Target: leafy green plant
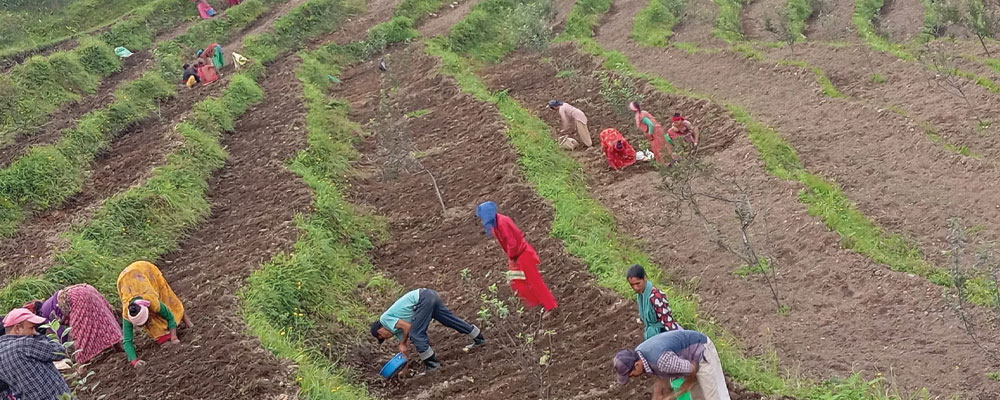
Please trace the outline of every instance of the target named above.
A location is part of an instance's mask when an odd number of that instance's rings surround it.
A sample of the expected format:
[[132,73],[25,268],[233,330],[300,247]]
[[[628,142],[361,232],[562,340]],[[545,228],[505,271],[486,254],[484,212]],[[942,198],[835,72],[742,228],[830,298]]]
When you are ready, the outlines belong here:
[[720,39],[730,43],[741,41],[743,38],[742,27],[740,21],[740,12],[745,0],[713,0],[719,8],[719,14],[716,20],[713,34]]
[[[464,19],[453,26],[447,39],[450,46],[454,51],[487,61],[494,62],[501,60],[504,56],[518,47],[541,48],[550,39],[551,31],[544,22],[555,14],[549,0],[536,1],[530,0],[486,0],[476,5]],[[497,24],[496,19],[505,20],[506,24]]]
[[572,77],[575,73],[577,71],[571,70],[561,70],[556,73],[556,78],[567,78]]
[[685,4],[684,0],[650,0],[649,4],[634,17],[633,24],[633,29],[631,33],[631,38],[639,43],[647,46],[660,47],[665,47],[673,33],[672,29],[678,23]]
[[872,82],[876,83],[877,84],[881,84],[886,82],[886,78],[883,76],[877,73],[873,73],[871,78]]
[[643,97],[631,80],[618,74],[601,71],[594,72],[600,83],[600,93],[605,100],[614,107],[614,111],[620,115],[629,115],[633,112],[629,109],[629,104],[635,100],[642,104]]
[[998,15],[1000,3],[996,3],[990,0],[967,0],[969,16],[967,24],[979,40],[987,58],[992,58],[990,50],[986,44],[985,40],[994,38],[1000,29],[1000,15]]

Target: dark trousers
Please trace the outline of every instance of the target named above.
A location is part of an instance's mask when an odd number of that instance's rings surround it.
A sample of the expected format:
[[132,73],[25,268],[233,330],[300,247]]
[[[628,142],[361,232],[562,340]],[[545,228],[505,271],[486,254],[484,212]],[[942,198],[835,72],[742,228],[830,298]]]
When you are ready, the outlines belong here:
[[421,360],[426,360],[435,354],[430,346],[427,330],[432,319],[437,321],[443,325],[452,329],[473,339],[481,334],[479,329],[454,315],[444,304],[442,299],[436,291],[429,289],[420,289],[418,302],[414,308],[412,326],[409,337],[419,353]]

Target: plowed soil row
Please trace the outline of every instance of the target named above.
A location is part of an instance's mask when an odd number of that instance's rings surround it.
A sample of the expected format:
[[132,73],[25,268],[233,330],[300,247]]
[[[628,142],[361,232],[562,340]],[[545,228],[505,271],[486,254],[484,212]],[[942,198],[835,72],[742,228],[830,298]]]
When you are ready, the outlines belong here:
[[[114,92],[120,84],[139,78],[142,74],[154,67],[155,61],[151,50],[135,51],[134,55],[124,60],[121,70],[102,80],[94,95],[85,96],[81,101],[72,104],[51,115],[48,121],[39,130],[27,135],[18,135],[12,143],[0,149],[0,169],[5,167],[28,151],[32,146],[50,144],[60,140],[64,129],[72,128],[80,117],[93,110],[105,107],[114,100]],[[272,8],[223,46],[226,52],[237,51],[233,46],[241,48],[242,38],[268,27],[278,18],[303,1],[291,0],[283,4]],[[155,42],[168,41],[184,33],[193,22],[185,22],[167,30],[158,33]],[[179,80],[181,66],[177,66]],[[224,12],[217,18],[225,18]],[[192,53],[190,59],[196,58]]]
[[[995,166],[989,162],[979,161],[950,152],[928,140],[915,122],[884,109],[876,109],[863,104],[822,96],[811,73],[804,73],[798,68],[777,66],[765,67],[740,55],[675,52],[664,53],[639,51],[614,29],[599,30],[598,41],[607,48],[622,51],[640,70],[664,77],[681,88],[707,94],[722,101],[741,105],[762,122],[773,127],[796,149],[807,169],[835,181],[863,213],[891,232],[898,232],[915,239],[930,259],[944,266],[946,261],[940,251],[945,248],[949,217],[962,217],[969,226],[982,225],[985,240],[995,240],[1000,232],[1000,213]],[[608,17],[603,26],[614,26],[638,11],[618,8],[618,13]]]
[[[702,178],[693,183],[696,192],[733,196],[733,186],[723,182],[732,179],[750,189],[751,201],[762,212],[754,233],[757,242],[778,267],[780,292],[792,311],[787,317],[778,314],[767,287],[758,279],[743,279],[732,274],[743,262],[712,243],[713,238],[686,204],[661,187],[665,177],[644,164],[618,172],[609,171],[602,153],[592,150],[572,153],[584,166],[594,195],[613,212],[620,229],[642,240],[642,245],[679,285],[692,285],[701,301],[701,312],[714,318],[758,354],[775,348],[783,366],[817,379],[848,375],[856,369],[895,375],[895,383],[910,391],[927,385],[926,376],[937,376],[931,390],[937,394],[963,393],[971,398],[997,398],[1000,388],[984,376],[991,368],[988,361],[968,338],[938,287],[920,278],[893,272],[839,246],[839,238],[806,212],[795,196],[801,186],[769,176],[744,131],[721,107],[705,101],[665,95],[637,81],[647,109],[664,119],[670,112],[682,111],[703,129],[702,150],[697,154],[724,181]],[[618,114],[599,92],[600,84],[589,72],[599,70],[599,63],[567,46],[558,46],[549,53],[517,55],[483,73],[495,91],[505,89],[531,110],[555,97],[578,106],[588,114],[592,135],[609,126],[624,132],[635,148],[646,148],[646,141],[639,134],[630,115]],[[701,197],[700,208],[735,245],[739,226],[732,220],[733,206]],[[559,123],[554,112],[541,115],[557,132]],[[555,74],[563,69],[577,71],[572,78],[554,79]],[[930,357],[938,362],[922,362]]]
[[[556,330],[551,357],[552,366],[544,381],[554,399],[603,399],[648,397],[648,383],[619,388],[608,368],[610,357],[619,349],[635,345],[641,337],[633,303],[598,285],[580,261],[568,255],[558,240],[549,236],[553,211],[519,175],[516,154],[508,143],[502,118],[491,108],[460,92],[453,80],[436,73],[437,61],[426,56],[417,44],[391,53],[388,72],[382,75],[371,62],[348,69],[342,76],[344,84],[333,92],[351,103],[353,120],[365,124],[372,120],[375,134],[360,145],[363,156],[357,163],[358,176],[352,184],[352,202],[370,207],[389,221],[391,239],[375,251],[375,267],[409,289],[423,287],[436,289],[456,314],[482,327],[492,344],[468,354],[461,351],[468,339],[433,323],[430,332],[433,345],[443,365],[442,371],[388,385],[377,378],[376,362],[359,366],[370,380],[368,388],[376,388],[390,398],[417,399],[538,399],[539,384],[498,343],[499,328],[475,319],[483,301],[478,297],[489,285],[497,282],[503,297],[510,293],[500,275],[505,268],[505,256],[491,238],[485,237],[473,213],[478,202],[493,200],[516,221],[541,256],[543,275],[561,305],[546,321],[546,329]],[[518,332],[528,332],[525,324],[535,318],[536,310],[502,321],[492,320]],[[426,168],[435,177],[446,209],[442,210]],[[734,399],[758,399],[762,396],[734,390]],[[421,109],[430,113],[406,120],[404,114]],[[389,345],[374,359],[385,360],[393,350]],[[471,281],[460,279],[462,269],[470,270]],[[400,163],[397,157],[416,154]]]
[[[249,336],[242,320],[237,290],[252,271],[281,251],[289,251],[299,234],[295,221],[296,214],[309,212],[313,194],[302,181],[285,167],[285,162],[306,146],[305,112],[301,86],[294,73],[298,60],[292,55],[278,60],[270,67],[262,84],[266,98],[237,121],[235,133],[223,135],[222,143],[229,153],[227,163],[210,181],[211,216],[175,250],[157,262],[166,278],[181,298],[197,327],[181,333],[182,345],[160,348],[145,337],[137,345],[140,357],[149,361],[148,370],[136,372],[119,353],[94,367],[101,384],[98,392],[114,398],[140,398],[287,399],[298,398],[298,389],[293,381],[295,367],[264,350],[257,339]],[[350,41],[363,38],[365,26],[346,31],[346,26],[333,33]],[[371,4],[363,17],[373,14],[384,15],[396,2]],[[136,381],[143,381],[144,385],[132,385]]]
[[[167,155],[177,146],[173,130],[177,123],[185,119],[192,105],[205,98],[218,96],[235,72],[231,64],[222,69],[220,80],[208,86],[199,86],[193,89],[180,88],[176,96],[161,103],[158,115],[148,118],[136,126],[127,129],[113,141],[110,147],[95,159],[91,174],[80,192],[58,207],[37,214],[22,223],[17,234],[0,243],[0,285],[20,275],[40,273],[52,265],[54,254],[69,244],[59,235],[75,224],[85,223],[106,199],[131,187],[142,183],[154,167],[165,164]],[[225,44],[224,48],[241,48],[242,38],[270,26],[272,22],[292,9],[294,4],[300,4],[304,0],[293,0],[272,10],[267,18],[262,18],[229,43]]]

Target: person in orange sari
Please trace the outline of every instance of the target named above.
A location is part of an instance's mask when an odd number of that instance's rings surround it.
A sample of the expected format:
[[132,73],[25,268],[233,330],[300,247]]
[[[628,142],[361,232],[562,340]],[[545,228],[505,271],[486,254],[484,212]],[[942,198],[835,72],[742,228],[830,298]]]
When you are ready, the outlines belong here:
[[133,367],[142,367],[146,363],[137,357],[133,341],[135,328],[142,328],[161,345],[167,342],[180,343],[177,333],[178,323],[182,324],[188,328],[194,327],[181,301],[171,288],[158,268],[148,261],[138,261],[131,264],[120,273],[117,282],[117,287],[122,304],[122,322],[123,346],[129,361]]
[[647,138],[650,141],[651,149],[657,162],[663,162],[661,155],[661,149],[666,148],[666,156],[671,157],[671,161],[668,166],[678,159],[673,153],[672,143],[671,139],[667,137],[663,128],[655,119],[651,114],[641,109],[640,104],[636,101],[629,103],[629,107],[634,113],[636,126]]
[[509,262],[509,268],[507,275],[512,289],[529,309],[541,304],[545,311],[550,311],[558,306],[554,297],[542,279],[538,267],[540,261],[536,251],[530,244],[526,242],[522,232],[508,216],[497,213],[497,204],[488,200],[477,207],[476,214],[481,219],[486,235],[495,237],[507,255]]
[[620,132],[613,128],[604,129],[600,134],[600,139],[602,148],[605,154],[610,167],[615,170],[619,170],[635,163],[636,159],[636,152]]

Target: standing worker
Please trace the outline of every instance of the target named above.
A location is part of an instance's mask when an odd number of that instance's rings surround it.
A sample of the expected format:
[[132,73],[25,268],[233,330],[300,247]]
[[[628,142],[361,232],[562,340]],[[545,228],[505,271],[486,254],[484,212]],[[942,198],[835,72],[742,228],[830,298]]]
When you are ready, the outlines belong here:
[[545,311],[550,311],[558,306],[556,300],[544,282],[538,269],[540,261],[536,251],[530,244],[526,242],[522,232],[509,217],[497,212],[497,204],[488,200],[477,207],[476,214],[481,219],[486,235],[495,237],[497,241],[507,255],[509,269],[507,273],[508,279],[513,290],[528,308],[541,305]]
[[9,395],[17,400],[53,400],[72,393],[54,363],[66,359],[66,351],[62,345],[46,336],[37,333],[37,326],[45,322],[45,319],[24,308],[19,308],[11,310],[2,320],[6,334],[0,337],[0,380],[8,385]]
[[646,278],[646,273],[641,265],[632,265],[627,272],[627,281],[636,294],[636,299],[638,306],[640,318],[644,325],[644,340],[664,332],[684,329],[674,320],[669,303],[665,295],[650,282]]
[[698,129],[692,125],[690,121],[685,118],[679,113],[675,113],[672,118],[672,126],[667,131],[668,136],[672,141],[679,138],[684,141],[691,143],[697,148],[699,141],[699,136]]
[[636,101],[632,101],[628,106],[634,113],[636,125],[640,131],[644,133],[650,142],[651,149],[657,162],[663,162],[660,152],[663,147],[666,147],[667,154],[666,155],[672,159],[671,163],[677,160],[673,155],[672,140],[665,135],[663,128],[655,119],[651,114],[641,109],[641,105]]
[[549,109],[557,111],[561,118],[561,130],[565,131],[570,128],[570,123],[574,124],[582,144],[588,148],[592,146],[591,136],[587,124],[588,120],[586,115],[579,109],[570,105],[557,100],[551,100],[548,104]]
[[[653,400],[672,400],[689,391],[696,400],[730,400],[729,394],[718,353],[712,341],[705,335],[699,332],[687,330],[663,332],[644,341],[634,350],[628,349],[618,352],[612,360],[619,384],[625,385],[631,377],[638,377],[644,374],[651,374],[655,379],[653,390]],[[676,391],[670,386],[670,379],[684,378],[683,384]]]
[[370,331],[371,335],[377,339],[380,344],[389,338],[395,336],[398,341],[398,351],[406,356],[408,342],[412,341],[427,371],[436,370],[441,366],[430,346],[427,330],[432,319],[472,339],[473,343],[465,347],[468,349],[484,345],[486,341],[478,327],[470,324],[454,315],[445,305],[437,292],[430,289],[422,288],[410,291],[399,299],[375,321],[371,324]]
[[137,357],[134,345],[134,327],[141,327],[161,345],[167,342],[180,343],[176,332],[178,319],[188,328],[194,327],[185,311],[183,304],[166,281],[158,268],[147,261],[137,261],[125,268],[120,274],[117,280],[117,286],[122,305],[122,315],[123,346],[129,361],[133,367],[142,367],[146,363]]

